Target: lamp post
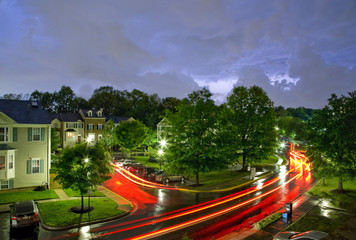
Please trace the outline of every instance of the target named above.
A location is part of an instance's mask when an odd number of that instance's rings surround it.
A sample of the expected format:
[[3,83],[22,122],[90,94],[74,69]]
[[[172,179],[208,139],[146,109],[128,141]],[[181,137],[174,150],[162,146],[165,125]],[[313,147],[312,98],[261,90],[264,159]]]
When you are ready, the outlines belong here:
[[164,152],[161,148],[158,152],[159,156],[160,168],[161,171],[162,160],[162,156],[164,153]]

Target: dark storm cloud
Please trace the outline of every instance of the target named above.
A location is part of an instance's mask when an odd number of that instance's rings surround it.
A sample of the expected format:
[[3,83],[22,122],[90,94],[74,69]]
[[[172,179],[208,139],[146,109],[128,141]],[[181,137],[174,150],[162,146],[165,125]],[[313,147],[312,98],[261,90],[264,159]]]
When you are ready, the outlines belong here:
[[355,76],[356,54],[356,16],[356,2],[351,0],[293,1],[280,0],[264,1],[212,1],[199,0],[179,1],[154,0],[146,1],[91,1],[87,0],[65,1],[48,0],[8,1],[0,0],[0,28],[2,36],[0,40],[0,79],[4,86],[0,91],[0,95],[11,92],[31,92],[36,89],[44,91],[58,91],[61,85],[69,85],[81,96],[90,97],[92,90],[104,85],[110,85],[120,90],[137,88],[148,93],[158,93],[161,97],[172,96],[181,98],[199,87],[206,86],[210,88],[218,102],[222,102],[235,84],[258,85],[264,88],[276,105],[293,106],[322,107],[331,93],[343,94],[356,89],[356,81],[351,78]]

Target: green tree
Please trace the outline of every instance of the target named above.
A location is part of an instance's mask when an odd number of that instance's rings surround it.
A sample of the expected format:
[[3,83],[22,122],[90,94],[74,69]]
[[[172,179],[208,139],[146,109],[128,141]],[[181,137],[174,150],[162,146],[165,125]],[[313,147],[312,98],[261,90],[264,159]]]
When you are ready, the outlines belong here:
[[102,139],[101,140],[106,147],[110,150],[110,152],[112,151],[112,147],[118,144],[118,141],[116,137],[115,136],[115,125],[112,119],[110,119],[105,125],[104,130],[103,128],[103,132]]
[[61,139],[57,133],[56,129],[52,128],[51,131],[51,149],[52,159],[57,159],[57,158],[55,154],[56,150],[60,147],[61,143]]
[[62,184],[63,188],[70,188],[75,191],[79,191],[81,195],[81,211],[84,212],[84,195],[87,194],[88,190],[96,190],[97,187],[106,181],[110,179],[113,172],[113,168],[111,165],[111,159],[109,154],[101,144],[97,144],[94,146],[88,146],[87,143],[83,143],[76,145],[72,148],[65,148],[61,157],[57,164],[58,174],[54,180],[57,180]]
[[97,89],[95,90],[92,96],[89,100],[91,107],[96,108],[98,109],[103,108],[103,113],[106,115],[113,115],[114,113],[114,109],[118,102],[117,91],[111,86],[104,86]]
[[55,112],[59,113],[70,112],[74,112],[78,111],[78,107],[75,100],[76,97],[73,91],[70,87],[66,86],[62,86],[60,90],[60,91],[54,93],[55,111]]
[[203,89],[188,95],[188,98],[183,99],[177,107],[177,112],[174,113],[167,110],[167,119],[171,122],[172,127],[167,136],[167,150],[168,168],[175,173],[181,171],[189,175],[195,175],[196,186],[200,184],[199,177],[200,173],[207,172],[221,168],[225,166],[221,157],[221,153],[216,142],[217,138],[216,121],[218,113],[218,109],[211,98],[212,94],[207,89]]
[[244,169],[246,165],[246,162],[251,163],[259,162],[274,152],[276,145],[277,133],[275,128],[276,126],[276,120],[273,103],[266,94],[260,87],[254,86],[248,89],[242,86],[234,87],[232,94],[227,98],[227,102],[224,107],[221,115],[223,127],[221,133],[226,142],[226,157],[231,160],[235,160],[237,155],[242,155],[243,162],[242,164]]
[[116,127],[114,132],[119,144],[130,151],[130,154],[132,154],[132,150],[142,145],[147,137],[147,133],[148,129],[147,128],[144,124],[137,120],[130,120],[128,121],[124,121],[122,122]]
[[304,137],[304,129],[305,125],[304,121],[299,118],[289,116],[285,116],[283,117],[279,117],[277,120],[277,125],[281,132],[283,136],[287,137],[291,140],[302,140]]
[[[328,105],[321,110],[315,112],[314,117],[308,122],[308,134],[309,144],[317,151],[323,154],[332,166],[332,170],[328,176],[331,177],[338,177],[339,181],[338,188],[339,192],[343,192],[343,181],[350,179],[355,179],[356,175],[356,94],[356,90],[346,96],[342,95],[339,99],[334,93],[328,100]],[[312,162],[318,163],[319,158],[311,157]]]

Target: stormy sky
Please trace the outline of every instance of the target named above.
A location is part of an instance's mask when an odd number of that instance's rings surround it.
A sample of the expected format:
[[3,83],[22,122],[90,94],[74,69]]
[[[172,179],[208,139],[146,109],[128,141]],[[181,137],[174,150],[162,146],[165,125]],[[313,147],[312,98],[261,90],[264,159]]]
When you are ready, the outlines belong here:
[[120,90],[131,90],[135,88],[150,94],[157,93],[161,98],[170,96],[182,98],[193,91],[205,86],[212,92],[217,103],[223,102],[234,86],[247,86],[258,85],[264,89],[277,106],[321,108],[327,104],[327,100],[333,92],[339,95],[356,90],[356,1],[352,0],[263,0],[178,0],[28,0],[24,1],[0,0],[0,95],[8,93],[31,93],[35,90],[53,92],[59,90],[62,85],[70,86],[77,95],[89,99],[94,89],[108,85]]

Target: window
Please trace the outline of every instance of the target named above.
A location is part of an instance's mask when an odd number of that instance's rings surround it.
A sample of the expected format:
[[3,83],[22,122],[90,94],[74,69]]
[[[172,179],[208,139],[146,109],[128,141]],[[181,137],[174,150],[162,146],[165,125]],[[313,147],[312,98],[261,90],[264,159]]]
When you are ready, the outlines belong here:
[[66,123],[66,128],[83,128],[83,123]]
[[32,173],[39,173],[40,171],[40,160],[32,160]]
[[74,132],[68,132],[66,133],[67,137],[68,138],[73,138],[74,136]]
[[97,127],[98,130],[102,130],[103,128],[103,124],[98,124]]
[[27,174],[42,173],[44,173],[44,160],[38,159],[33,159],[31,160],[27,160]]
[[8,189],[9,187],[9,181],[1,181],[1,185],[0,189]]
[[88,124],[87,128],[89,129],[87,130],[93,130],[94,129],[94,125],[92,124]]
[[92,111],[88,111],[88,116],[91,117],[92,115]]
[[40,141],[41,137],[41,128],[33,128],[32,133],[32,140],[35,141]]
[[8,138],[9,130],[7,127],[1,127],[0,130],[0,142],[8,142]]
[[102,135],[98,135],[98,140],[101,140],[102,139]]
[[5,160],[5,156],[0,156],[0,170],[5,170],[6,169]]
[[3,180],[5,181],[0,181],[0,189],[10,189],[14,188],[14,179],[13,181],[12,179],[7,181]]
[[102,117],[102,112],[100,111],[98,111],[97,114],[98,117]]
[[14,155],[10,154],[12,155],[9,155],[8,160],[8,168],[9,170],[14,168]]
[[28,128],[28,141],[44,141],[45,129],[46,128]]

